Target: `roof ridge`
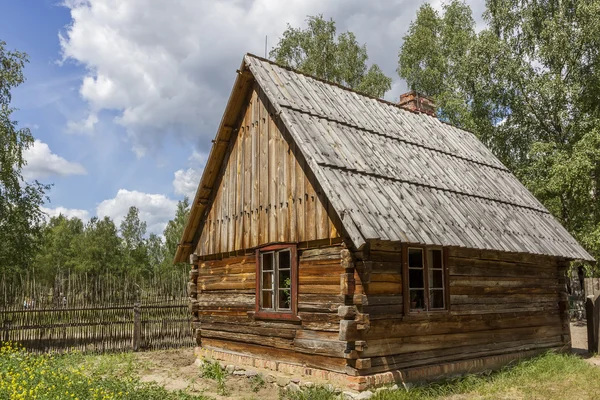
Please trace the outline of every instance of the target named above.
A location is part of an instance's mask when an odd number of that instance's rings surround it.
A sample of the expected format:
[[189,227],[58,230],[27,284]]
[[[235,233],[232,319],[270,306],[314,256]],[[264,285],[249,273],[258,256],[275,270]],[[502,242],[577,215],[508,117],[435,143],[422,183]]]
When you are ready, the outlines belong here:
[[485,166],[504,172],[511,173],[510,170],[503,165],[501,167],[452,153],[448,151],[439,148],[427,146],[417,142],[406,139],[393,136],[368,128],[359,126],[355,124],[326,116],[318,113],[314,113],[294,107],[290,105],[282,104],[278,104],[283,108],[290,109],[303,114],[312,116],[342,125],[380,136],[404,143],[440,153],[452,157],[474,163],[478,165]]
[[419,115],[425,115],[438,121],[443,124],[456,128],[477,136],[475,133],[467,129],[452,124],[446,121],[441,120],[437,116],[433,116],[427,113],[405,108],[396,103],[364,93],[355,90],[337,83],[320,78],[311,74],[305,73],[289,66],[283,65],[269,59],[255,55],[255,54],[249,52],[245,54],[248,56],[295,73],[329,85],[334,86],[346,91],[357,94],[357,95],[372,99],[384,104],[392,106],[407,112]]

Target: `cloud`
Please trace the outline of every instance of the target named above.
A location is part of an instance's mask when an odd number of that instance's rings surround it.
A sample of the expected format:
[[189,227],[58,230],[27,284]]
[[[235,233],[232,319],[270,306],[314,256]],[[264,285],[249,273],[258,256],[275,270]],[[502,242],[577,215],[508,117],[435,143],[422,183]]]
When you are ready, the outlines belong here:
[[51,176],[84,175],[88,173],[81,164],[75,162],[71,162],[51,152],[49,146],[39,140],[35,140],[34,144],[24,152],[24,157],[28,164],[23,169],[23,176],[25,180],[42,179]]
[[191,166],[190,168],[177,170],[174,174],[174,179],[172,183],[173,185],[175,194],[185,195],[191,200],[193,200],[199,183],[201,178],[203,168],[204,168],[207,158],[207,154],[194,151],[188,159]]
[[111,199],[104,200],[97,206],[96,211],[99,218],[103,218],[108,215],[114,221],[117,226],[122,222],[131,206],[136,206],[139,210],[139,216],[142,221],[146,221],[147,225],[147,232],[152,233],[161,234],[169,220],[174,218],[178,201],[170,199],[164,195],[160,194],[151,194],[123,189],[119,189],[115,197]]
[[[300,0],[224,0],[220,1],[158,0],[66,0],[64,4],[71,12],[71,22],[60,35],[63,61],[73,61],[87,70],[79,88],[79,93],[90,109],[90,118],[69,124],[69,129],[94,129],[96,118],[112,118],[112,122],[123,126],[133,148],[139,156],[150,150],[157,151],[166,137],[197,145],[201,151],[206,151],[215,132],[242,57],[247,51],[263,55],[266,35],[271,48],[276,45],[287,25],[302,26],[307,15],[323,14],[336,20],[338,32],[350,30],[356,33],[359,42],[367,44],[371,62],[378,63],[386,74],[399,81],[396,71],[398,52],[403,37],[421,2],[398,0],[384,2]],[[397,91],[405,85],[394,84]],[[400,93],[395,93],[389,98],[398,98]]]
[[55,217],[61,215],[69,218],[73,218],[75,217],[80,219],[85,222],[89,219],[89,213],[87,210],[77,209],[68,209],[64,207],[60,206],[55,208],[51,208],[41,207],[41,210],[49,216],[47,217]]
[[192,168],[188,168],[187,170],[181,169],[175,172],[173,181],[174,191],[177,194],[183,195],[187,196],[190,200],[193,200],[202,174],[201,170],[196,169]]

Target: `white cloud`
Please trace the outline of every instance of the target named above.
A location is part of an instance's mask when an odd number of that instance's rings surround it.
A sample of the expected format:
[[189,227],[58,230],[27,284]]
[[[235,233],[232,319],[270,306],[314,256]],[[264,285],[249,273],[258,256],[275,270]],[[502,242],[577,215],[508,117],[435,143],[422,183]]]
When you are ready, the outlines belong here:
[[125,217],[130,207],[135,205],[139,210],[139,216],[142,221],[146,221],[148,233],[153,233],[162,234],[167,222],[174,217],[178,201],[170,199],[164,195],[160,194],[151,194],[135,191],[131,191],[124,189],[120,189],[114,198],[102,201],[97,207],[96,211],[99,218],[103,218],[108,215],[115,223],[118,227]]
[[174,191],[177,194],[183,195],[187,196],[190,200],[193,200],[202,174],[201,170],[196,169],[192,168],[188,168],[187,170],[181,169],[175,172],[173,181]]
[[82,134],[90,134],[94,133],[95,127],[99,120],[97,115],[93,113],[89,113],[86,118],[79,121],[68,121],[67,126],[67,132],[71,133]]
[[71,218],[75,217],[81,219],[85,223],[89,218],[89,213],[87,210],[77,209],[68,209],[64,207],[60,206],[55,208],[51,208],[41,207],[41,209],[44,213],[48,214],[48,217],[55,217],[61,215],[61,214],[66,217]]
[[24,157],[28,164],[23,169],[23,176],[25,180],[42,179],[51,176],[83,175],[87,174],[86,169],[80,164],[75,162],[71,162],[51,152],[49,146],[39,140],[35,140],[34,144],[24,152]]
[[204,168],[207,158],[207,154],[199,152],[194,150],[188,160],[191,166],[190,168],[177,170],[174,174],[174,179],[172,183],[173,185],[175,194],[185,195],[191,200],[193,200],[199,183],[201,178],[203,168]]
[[[398,50],[405,32],[421,2],[398,0],[384,2],[300,0],[224,0],[220,1],[204,0],[193,1],[185,0],[65,0],[64,5],[70,9],[72,21],[60,35],[63,60],[72,60],[84,66],[87,72],[80,85],[80,95],[88,104],[92,118],[79,123],[70,123],[70,129],[95,127],[94,118],[99,115],[107,116],[125,127],[133,148],[140,156],[148,149],[160,149],[161,142],[167,134],[198,145],[205,151],[214,134],[243,55],[248,52],[264,55],[265,35],[269,42],[269,50],[277,43],[288,23],[294,26],[302,26],[307,15],[323,14],[336,20],[339,32],[350,30],[356,33],[359,42],[367,44],[371,62],[377,62],[389,76],[399,81],[396,71]],[[109,109],[111,113],[97,114]]]

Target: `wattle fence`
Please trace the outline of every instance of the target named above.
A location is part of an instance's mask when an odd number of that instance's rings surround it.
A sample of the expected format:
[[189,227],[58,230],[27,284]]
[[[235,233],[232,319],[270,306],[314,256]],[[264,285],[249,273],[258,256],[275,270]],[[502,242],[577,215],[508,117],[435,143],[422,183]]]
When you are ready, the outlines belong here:
[[0,306],[0,341],[20,342],[26,349],[35,352],[60,352],[76,350],[84,352],[105,352],[190,347],[194,345],[186,292],[186,277],[183,273],[165,278],[134,282],[130,280],[117,277],[92,278],[85,276],[67,275],[59,280],[60,284],[49,287],[38,285],[32,280],[24,280],[16,284],[4,285]]

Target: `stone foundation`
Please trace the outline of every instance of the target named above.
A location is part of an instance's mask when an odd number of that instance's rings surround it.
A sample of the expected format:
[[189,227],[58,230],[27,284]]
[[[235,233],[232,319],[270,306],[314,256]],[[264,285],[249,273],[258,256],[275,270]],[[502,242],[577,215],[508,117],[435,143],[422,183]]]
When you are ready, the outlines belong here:
[[[493,370],[520,360],[530,358],[545,352],[550,349],[533,350],[465,360],[448,363],[418,367],[401,370],[397,370],[365,376],[354,376],[290,363],[264,359],[257,356],[210,348],[196,347],[195,352],[196,356],[220,361],[238,366],[250,367],[266,369],[294,376],[305,381],[325,381],[339,388],[361,391],[396,383],[401,384],[412,382],[434,381],[444,378]],[[561,349],[554,349],[561,352]]]

